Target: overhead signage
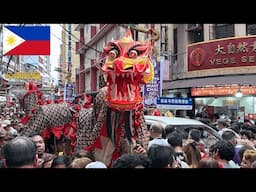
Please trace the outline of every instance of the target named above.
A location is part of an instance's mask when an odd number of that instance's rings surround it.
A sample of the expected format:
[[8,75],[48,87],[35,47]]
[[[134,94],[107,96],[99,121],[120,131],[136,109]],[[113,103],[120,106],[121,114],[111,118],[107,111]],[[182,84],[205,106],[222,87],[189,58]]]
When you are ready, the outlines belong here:
[[15,73],[6,73],[5,76],[6,79],[24,79],[37,80],[41,80],[42,77],[41,77],[40,73],[36,72],[17,72]]
[[193,106],[192,107],[193,101],[192,103],[192,98],[181,98],[165,97],[157,97],[157,107],[161,109],[165,109],[180,110],[192,110]]
[[256,86],[223,86],[219,86],[217,87],[209,87],[195,88],[195,87],[191,89],[191,96],[219,96],[224,95],[222,96],[229,95],[235,95],[240,89],[240,92],[246,95],[256,94]]

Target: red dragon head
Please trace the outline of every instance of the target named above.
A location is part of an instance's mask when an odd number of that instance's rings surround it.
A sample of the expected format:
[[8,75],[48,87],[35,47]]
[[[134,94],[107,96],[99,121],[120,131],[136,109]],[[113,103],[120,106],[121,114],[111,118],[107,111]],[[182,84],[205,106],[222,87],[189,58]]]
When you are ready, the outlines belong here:
[[122,39],[110,41],[103,49],[107,57],[106,61],[103,66],[98,68],[105,74],[108,88],[106,96],[106,100],[109,106],[114,109],[121,110],[131,110],[135,108],[138,103],[141,103],[142,99],[141,94],[141,86],[149,82],[153,79],[154,73],[153,65],[151,59],[153,46],[151,41],[147,41],[143,42],[133,40],[132,35],[130,29],[128,29],[125,35]]

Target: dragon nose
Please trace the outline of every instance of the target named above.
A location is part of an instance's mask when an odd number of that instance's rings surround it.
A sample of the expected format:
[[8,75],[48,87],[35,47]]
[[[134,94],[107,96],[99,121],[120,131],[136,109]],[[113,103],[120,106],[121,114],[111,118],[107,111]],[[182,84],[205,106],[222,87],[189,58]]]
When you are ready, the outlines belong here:
[[120,72],[124,70],[124,64],[122,60],[120,59],[118,59],[113,62],[113,67],[115,72]]

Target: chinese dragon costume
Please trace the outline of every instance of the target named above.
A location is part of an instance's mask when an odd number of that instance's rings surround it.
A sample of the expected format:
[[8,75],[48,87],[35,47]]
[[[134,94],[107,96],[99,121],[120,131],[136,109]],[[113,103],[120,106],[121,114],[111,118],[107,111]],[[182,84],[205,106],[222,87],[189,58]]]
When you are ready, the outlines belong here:
[[39,133],[47,137],[50,131],[58,137],[60,133],[70,137],[73,151],[85,150],[91,152],[94,156],[95,160],[101,161],[110,166],[112,162],[120,156],[120,144],[123,139],[127,139],[132,145],[138,141],[146,148],[149,140],[149,134],[146,125],[143,113],[143,109],[141,87],[152,80],[154,76],[154,71],[151,59],[153,52],[153,40],[149,39],[143,42],[133,40],[130,29],[128,29],[124,37],[119,40],[109,41],[103,49],[106,59],[103,65],[96,65],[104,76],[105,82],[105,86],[101,87],[94,99],[94,102],[90,105],[92,98],[85,96],[82,103],[74,106],[64,102],[60,102],[55,104],[46,104],[41,101],[40,94],[36,88],[31,83],[29,90],[25,95],[23,101],[25,105],[25,111],[27,115],[25,119],[26,125],[22,134],[29,135],[32,133]]

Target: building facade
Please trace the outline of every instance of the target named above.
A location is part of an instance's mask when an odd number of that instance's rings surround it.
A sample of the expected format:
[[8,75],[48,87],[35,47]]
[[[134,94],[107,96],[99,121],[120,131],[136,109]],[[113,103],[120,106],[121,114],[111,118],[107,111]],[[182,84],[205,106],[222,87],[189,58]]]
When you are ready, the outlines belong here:
[[[129,25],[113,24],[78,24],[76,30],[80,32],[80,39],[76,45],[76,51],[80,58],[80,67],[78,71],[77,69],[76,76],[76,91],[78,95],[85,92],[90,92],[97,91],[101,86],[100,84],[102,83],[100,73],[95,65],[101,65],[104,60],[103,48],[106,44],[108,42],[113,39],[119,39],[123,37],[125,33],[128,26],[130,26],[132,31],[134,40],[145,40],[149,36],[144,33],[137,30],[133,29],[135,26],[147,29],[157,27],[152,24]],[[160,43],[156,47],[158,50]]]
[[[227,115],[232,119],[236,119],[241,116],[250,118],[254,118],[254,114],[256,113],[255,94],[256,53],[255,49],[256,37],[256,28],[255,24],[173,24],[173,35],[171,39],[173,43],[168,54],[170,63],[170,79],[163,82],[163,91],[165,95],[180,97],[192,97],[194,102],[193,115],[206,109],[211,119],[215,113],[219,114],[223,113]],[[242,97],[237,97],[234,95],[238,92],[244,93]],[[182,115],[187,115],[187,111]]]
[[[77,69],[78,67],[79,69],[79,56],[76,52],[75,48],[76,44],[76,41],[79,40],[80,33],[74,29],[76,29],[76,24],[60,24],[62,29],[61,36],[60,61],[59,62],[60,68],[56,69],[59,73],[60,77],[58,81],[58,84],[59,94],[64,96],[65,92],[65,87],[68,87],[67,86],[72,88],[72,92],[74,92],[75,88],[75,73]],[[75,96],[73,93],[73,97]]]
[[[255,98],[255,75],[256,71],[255,62],[255,44],[256,24],[141,24],[131,25],[132,26],[148,28],[153,28],[160,33],[160,40],[155,43],[156,57],[164,58],[164,69],[162,89],[162,96],[173,98],[193,98],[193,106],[192,110],[171,109],[178,116],[193,116],[197,113],[206,109],[211,119],[215,113],[219,114],[224,113],[232,119],[236,119],[241,113],[245,117],[252,117],[256,113]],[[124,34],[127,26],[116,24],[78,24],[75,29],[80,33],[79,41],[76,44],[76,52],[79,56],[79,69],[76,70],[76,94],[97,91],[100,86],[100,73],[95,66],[104,61],[104,55],[102,54],[103,46],[112,39],[120,39]],[[147,38],[147,35],[138,31],[133,31],[134,40],[143,40]],[[242,92],[244,96],[240,97],[234,96],[238,92]]]

